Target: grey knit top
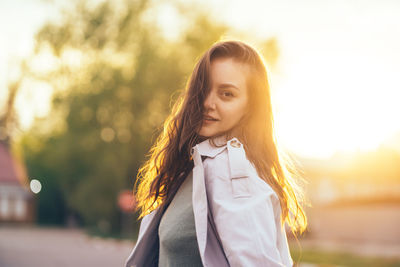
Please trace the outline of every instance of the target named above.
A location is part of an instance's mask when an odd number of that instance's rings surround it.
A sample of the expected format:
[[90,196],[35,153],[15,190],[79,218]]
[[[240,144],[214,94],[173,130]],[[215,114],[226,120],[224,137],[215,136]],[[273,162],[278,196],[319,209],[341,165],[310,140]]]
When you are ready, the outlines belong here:
[[159,267],[165,267],[192,266],[190,267],[202,266],[196,235],[193,209],[192,202],[192,188],[193,176],[191,172],[186,178],[178,190],[169,206],[161,219],[158,231],[159,231],[160,248],[159,253]]

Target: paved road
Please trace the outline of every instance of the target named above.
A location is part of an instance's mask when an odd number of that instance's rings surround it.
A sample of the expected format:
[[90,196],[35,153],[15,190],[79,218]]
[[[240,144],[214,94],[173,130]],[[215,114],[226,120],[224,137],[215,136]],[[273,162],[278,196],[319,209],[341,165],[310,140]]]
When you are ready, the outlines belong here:
[[109,240],[100,239],[87,236],[83,231],[76,230],[49,228],[23,227],[10,227],[0,226],[0,267],[7,267],[89,267],[94,266],[98,267],[123,266],[125,260],[133,247],[133,242]]

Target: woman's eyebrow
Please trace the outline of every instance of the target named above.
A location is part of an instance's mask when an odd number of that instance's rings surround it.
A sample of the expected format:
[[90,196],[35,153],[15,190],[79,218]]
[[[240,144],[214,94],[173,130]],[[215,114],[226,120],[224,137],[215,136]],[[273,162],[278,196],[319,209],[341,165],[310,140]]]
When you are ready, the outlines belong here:
[[222,89],[227,88],[233,88],[239,91],[241,90],[235,85],[230,83],[220,83],[218,87]]

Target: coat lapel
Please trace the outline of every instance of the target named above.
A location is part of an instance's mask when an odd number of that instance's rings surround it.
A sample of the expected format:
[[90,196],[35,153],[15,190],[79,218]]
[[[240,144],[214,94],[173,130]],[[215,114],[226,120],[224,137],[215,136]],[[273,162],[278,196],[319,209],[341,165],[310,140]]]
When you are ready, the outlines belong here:
[[218,154],[226,148],[226,138],[218,138],[214,140],[217,146],[212,145],[209,138],[192,148],[192,157],[194,162],[193,177],[193,188],[192,199],[195,222],[196,232],[200,255],[204,266],[208,265],[206,252],[207,232],[209,228],[208,221],[208,206],[207,193],[205,179],[204,168],[202,160],[202,156],[214,158]]
[[193,188],[192,199],[194,216],[195,222],[196,232],[200,255],[202,259],[204,265],[204,258],[207,236],[207,202],[205,185],[204,176],[204,171],[201,156],[198,150],[198,146],[195,146],[192,157],[194,161],[193,178]]

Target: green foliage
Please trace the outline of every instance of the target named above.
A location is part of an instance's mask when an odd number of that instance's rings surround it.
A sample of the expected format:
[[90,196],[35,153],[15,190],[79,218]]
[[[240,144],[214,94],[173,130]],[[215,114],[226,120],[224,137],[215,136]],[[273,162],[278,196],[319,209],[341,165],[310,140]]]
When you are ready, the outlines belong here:
[[359,256],[349,253],[341,252],[323,251],[310,249],[304,250],[297,250],[296,248],[292,248],[291,251],[292,258],[295,263],[305,263],[313,265],[311,266],[331,267],[335,266],[368,267],[374,267],[378,266],[383,267],[391,267],[400,266],[400,260],[398,259],[384,258],[368,256]]
[[[55,90],[52,111],[48,119],[36,122],[32,130],[22,139],[22,144],[30,176],[40,180],[43,185],[43,193],[39,197],[44,199],[39,204],[39,209],[55,210],[54,204],[61,210],[78,214],[86,225],[96,225],[101,221],[110,223],[112,230],[120,226],[119,212],[116,204],[118,192],[123,189],[133,187],[136,173],[153,141],[161,129],[162,122],[170,111],[171,96],[176,96],[183,88],[195,61],[204,50],[226,33],[228,26],[215,23],[203,13],[190,13],[190,17],[186,18],[189,23],[178,40],[168,40],[163,36],[159,27],[151,17],[152,7],[151,2],[144,0],[117,2],[123,6],[117,11],[109,1],[94,8],[88,8],[83,2],[76,5],[74,10],[67,12],[61,24],[49,24],[43,27],[37,35],[37,56],[49,48],[59,62],[56,68],[45,74],[31,70],[32,75],[52,85]],[[39,222],[64,220],[66,214],[51,213],[39,213]],[[188,16],[182,11],[181,16]]]

